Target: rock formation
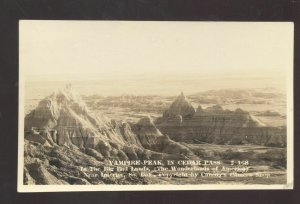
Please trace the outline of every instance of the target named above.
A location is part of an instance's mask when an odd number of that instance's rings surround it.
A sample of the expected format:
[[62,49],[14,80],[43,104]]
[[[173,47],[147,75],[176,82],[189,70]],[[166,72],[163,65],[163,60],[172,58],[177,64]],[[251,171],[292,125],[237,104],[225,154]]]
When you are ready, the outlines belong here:
[[145,178],[128,176],[120,179],[110,178],[91,177],[80,170],[79,166],[87,166],[103,168],[107,160],[165,160],[202,159],[196,155],[195,150],[191,151],[187,143],[243,144],[247,143],[282,147],[286,145],[286,128],[280,128],[268,127],[246,111],[239,109],[234,111],[224,110],[221,106],[217,105],[204,109],[200,106],[195,110],[183,93],[179,96],[175,100],[162,116],[154,121],[150,116],[142,118],[135,124],[131,124],[121,121],[111,120],[102,115],[95,115],[90,111],[77,93],[69,85],[64,89],[56,92],[42,100],[35,109],[25,116],[24,179],[24,184],[63,184],[114,184],[118,183],[127,184],[145,184],[150,181]]
[[126,145],[124,144],[140,146],[140,144],[133,135],[128,124],[120,123],[114,121],[110,121],[103,116],[99,117],[92,115],[77,93],[69,87],[59,91],[44,99],[38,104],[37,108],[31,111],[25,118],[25,138],[29,140],[33,140],[37,142],[43,143],[45,142],[40,140],[45,140],[51,144],[56,144],[62,146],[75,146],[79,148],[96,148],[100,141],[106,143],[113,142],[119,145]]
[[[37,107],[28,114],[25,118],[25,159],[24,182],[28,184],[84,184],[104,182],[110,183],[121,182],[119,181],[92,179],[82,175],[79,170],[75,170],[76,165],[81,165],[103,166],[103,162],[108,159],[118,160],[171,159],[183,159],[194,158],[195,156],[188,148],[172,140],[166,135],[164,135],[158,130],[150,117],[142,118],[137,124],[133,125],[120,121],[112,120],[100,115],[96,116],[91,113],[78,94],[73,90],[71,86],[68,86],[64,89],[56,92],[40,101]],[[142,178],[136,182],[145,182]],[[63,168],[64,174],[59,171]],[[61,154],[52,153],[56,151]],[[186,109],[182,109],[183,114]],[[74,174],[79,176],[74,178]],[[125,183],[129,181],[124,180]]]
[[188,101],[188,100],[182,93],[171,105],[169,109],[165,111],[162,117],[155,121],[156,125],[161,132],[170,136],[172,140],[191,143],[205,143],[228,144],[239,144],[248,143],[272,146],[286,146],[286,129],[282,128],[268,127],[248,112],[238,109],[234,111],[224,110],[221,106],[217,105],[204,109],[199,105],[196,111],[195,111],[192,105]]
[[159,152],[175,155],[178,155],[178,158],[183,157],[183,158],[190,157],[188,158],[193,158],[195,157],[191,151],[189,149],[182,145],[170,139],[168,135],[165,135],[160,132],[156,127],[153,121],[150,116],[143,118],[135,125],[133,130],[136,134],[144,148]]
[[184,95],[182,91],[181,95],[179,95],[171,105],[170,108],[165,111],[163,115],[164,118],[171,118],[175,117],[180,116],[184,118],[188,117],[192,117],[195,113],[195,111],[192,105],[191,104]]

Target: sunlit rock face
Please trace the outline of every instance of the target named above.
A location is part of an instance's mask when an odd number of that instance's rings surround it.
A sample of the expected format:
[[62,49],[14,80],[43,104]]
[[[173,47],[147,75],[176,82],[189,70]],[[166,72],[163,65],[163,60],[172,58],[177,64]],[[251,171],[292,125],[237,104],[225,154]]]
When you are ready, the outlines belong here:
[[162,117],[157,119],[155,123],[157,127],[161,132],[161,133],[169,135],[172,140],[193,143],[205,143],[228,144],[241,144],[248,143],[273,146],[286,146],[286,129],[282,128],[268,127],[248,112],[241,109],[236,109],[235,111],[225,110],[219,105],[217,105],[204,109],[200,106],[197,107],[196,112],[186,97],[182,93],[171,105],[169,109],[165,111]]
[[76,150],[76,149],[91,155],[97,159],[102,160],[105,158],[124,159],[128,159],[125,151],[128,145],[138,149],[142,147],[139,141],[132,132],[129,125],[111,120],[109,120],[103,116],[98,116],[92,115],[85,104],[77,93],[69,86],[64,89],[56,92],[42,100],[35,109],[28,114],[25,118],[25,139],[30,141],[39,143],[45,146],[60,146]]
[[95,148],[100,141],[110,141],[122,145],[129,144],[140,145],[138,141],[131,132],[129,125],[124,124],[109,120],[103,116],[97,117],[91,114],[85,104],[77,93],[73,91],[69,86],[64,89],[52,94],[44,99],[38,104],[37,108],[30,112],[25,118],[25,130],[28,134],[28,139],[33,131],[39,134],[42,132],[47,136],[49,140],[58,145],[63,145],[70,146],[74,145],[79,148]]
[[[121,121],[111,120],[101,115],[95,116],[89,111],[86,105],[81,99],[79,95],[69,85],[64,89],[56,92],[40,101],[37,107],[28,114],[25,118],[25,139],[34,142],[39,143],[45,146],[62,146],[73,149],[77,149],[94,156],[99,159],[109,158],[118,159],[128,159],[151,158],[151,156],[156,154],[149,153],[146,149],[157,152],[159,154],[170,153],[170,150],[164,151],[169,148],[169,143],[176,146],[176,142],[170,140],[167,136],[162,134],[155,126],[150,117],[143,118],[136,124],[130,124]],[[179,144],[176,148],[183,148]]]

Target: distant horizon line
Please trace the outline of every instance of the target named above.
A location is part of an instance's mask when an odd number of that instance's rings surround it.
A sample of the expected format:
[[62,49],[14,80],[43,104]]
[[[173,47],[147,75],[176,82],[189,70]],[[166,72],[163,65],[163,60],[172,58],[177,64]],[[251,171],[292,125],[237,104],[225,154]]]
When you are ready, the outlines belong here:
[[[280,75],[267,76],[255,75],[247,76],[243,75],[223,76],[213,76],[215,75],[208,76],[182,75],[179,76],[173,75],[151,76],[151,77],[145,74],[146,75],[131,75],[134,77],[127,77],[123,79],[124,81],[129,80],[137,80],[144,79],[151,80],[152,77],[154,81],[155,80],[160,80],[162,79],[167,81],[168,80],[179,80],[177,81],[187,80],[187,78],[196,79],[214,79],[212,78],[219,79],[254,79],[252,80],[259,79],[268,79],[281,78],[285,78],[284,76]],[[91,79],[87,79],[88,76],[84,76],[86,77],[82,79],[75,77],[72,79],[58,78],[42,77],[42,75],[28,75],[24,77],[27,83],[28,82],[54,82],[58,81],[60,82],[79,81],[107,81],[116,80],[113,78],[106,78],[109,76],[107,76],[103,78],[95,78],[96,76],[95,75],[91,75]],[[115,75],[111,77],[113,77],[117,78],[119,80],[122,75]]]
[[[96,92],[90,93],[84,93],[78,89],[79,88],[75,86],[75,88],[72,83],[71,85],[73,90],[78,93],[83,97],[95,96],[104,97],[112,97],[133,96],[138,96],[145,97],[149,96],[168,97],[176,97],[182,94],[188,97],[199,94],[212,91],[261,91],[270,89],[282,94],[286,94],[283,89],[280,89],[272,86],[268,86],[259,88],[258,87],[248,88],[225,88],[213,89],[213,88],[202,90],[192,91],[194,92],[180,90],[176,93],[132,93],[126,92],[128,93],[108,94],[100,93]],[[66,88],[66,84],[67,85],[71,83],[66,83],[64,87],[63,85],[59,88],[55,88],[47,94],[45,95],[50,95],[58,91],[63,90]]]

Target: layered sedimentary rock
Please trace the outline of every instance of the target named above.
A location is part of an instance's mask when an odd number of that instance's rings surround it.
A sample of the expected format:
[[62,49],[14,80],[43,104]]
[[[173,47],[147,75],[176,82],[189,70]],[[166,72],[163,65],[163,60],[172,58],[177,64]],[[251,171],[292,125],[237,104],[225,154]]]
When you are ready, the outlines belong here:
[[[167,135],[163,135],[156,127],[150,117],[143,118],[136,124],[131,125],[123,121],[110,120],[103,116],[96,116],[92,114],[76,92],[75,93],[69,85],[64,89],[56,92],[40,101],[37,107],[28,114],[25,118],[25,157],[24,182],[28,184],[62,184],[69,183],[84,184],[104,182],[113,183],[118,181],[107,181],[90,179],[75,170],[76,165],[82,165],[86,164],[103,166],[103,162],[108,159],[117,160],[157,160],[194,158],[195,157],[189,149],[170,139]],[[61,175],[61,171],[56,168],[62,168],[66,170],[65,175]],[[59,151],[62,155],[53,154],[55,150]],[[71,176],[74,174],[78,175],[78,177]],[[75,162],[72,158],[76,158]],[[137,182],[145,182],[141,180]]]
[[56,144],[62,146],[75,146],[79,148],[92,148],[96,149],[99,143],[107,143],[107,147],[111,145],[108,143],[115,143],[116,146],[129,145],[141,146],[139,142],[133,134],[128,124],[124,123],[119,123],[113,120],[109,120],[103,116],[98,117],[91,114],[84,103],[76,93],[70,87],[59,91],[44,99],[38,104],[37,108],[31,111],[25,118],[25,139],[31,140],[42,143],[48,142],[50,144]]
[[189,149],[182,145],[170,139],[168,135],[165,135],[160,132],[156,127],[150,116],[147,117],[143,118],[138,122],[138,123],[133,126],[133,130],[136,134],[143,147],[154,151],[159,152],[170,154],[174,156],[178,155],[178,158],[182,157],[184,158],[186,157],[193,158],[195,157],[191,151]]
[[188,102],[188,99],[181,94],[171,105],[169,109],[165,111],[162,117],[157,119],[155,123],[159,130],[164,134],[168,134],[172,140],[193,143],[193,142],[200,143],[232,144],[239,144],[248,143],[272,146],[286,146],[286,128],[268,127],[249,113],[240,109],[236,109],[235,111],[224,110],[221,106],[217,105],[203,109],[200,105],[195,112],[192,105]]

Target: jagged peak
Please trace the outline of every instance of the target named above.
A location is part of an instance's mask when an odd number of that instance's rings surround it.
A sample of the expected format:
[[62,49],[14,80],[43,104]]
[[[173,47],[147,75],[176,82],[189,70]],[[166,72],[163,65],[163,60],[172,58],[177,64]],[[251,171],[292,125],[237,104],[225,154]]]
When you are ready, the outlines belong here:
[[152,120],[151,116],[147,115],[149,116],[146,116],[140,119],[137,124],[143,126],[155,126],[153,120]]
[[203,109],[201,105],[198,105],[197,109],[196,110],[195,115],[199,115],[203,114],[206,109]]
[[73,111],[75,113],[79,115],[83,115],[88,116],[88,111],[89,113],[87,106],[78,93],[74,90],[73,90],[71,85],[67,84],[66,88],[59,89],[54,92],[50,95],[41,100],[38,105],[35,109],[34,111],[37,111],[41,113],[39,114],[45,114],[45,111],[48,111],[47,117],[56,119],[58,118],[61,111],[69,112]]
[[182,91],[179,96],[178,95],[175,101],[188,101],[188,100],[184,94]]
[[183,92],[180,92],[182,93],[178,96],[177,97],[173,102],[171,106],[176,104],[181,105],[187,105],[191,106],[191,104],[187,97],[185,96]]
[[68,98],[72,100],[79,101],[81,101],[81,98],[79,93],[73,89],[72,85],[70,82],[69,84],[65,84],[67,85],[63,88],[58,90],[58,93],[65,95]]
[[194,115],[195,111],[194,107],[192,105],[182,92],[181,93],[176,99],[175,99],[171,105],[168,110],[165,111],[164,116],[165,117],[172,117],[178,115],[180,115],[184,117],[186,116],[190,116]]
[[60,88],[55,91],[49,96],[45,98],[45,100],[49,100],[57,102],[59,104],[73,104],[75,103],[79,105],[80,106],[86,106],[80,95],[77,91],[73,89],[71,84],[69,82],[64,88]]
[[202,112],[203,110],[203,109],[201,105],[198,105],[196,112]]

